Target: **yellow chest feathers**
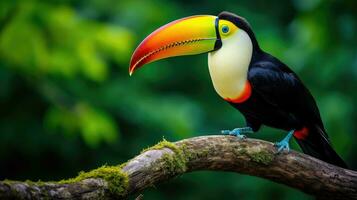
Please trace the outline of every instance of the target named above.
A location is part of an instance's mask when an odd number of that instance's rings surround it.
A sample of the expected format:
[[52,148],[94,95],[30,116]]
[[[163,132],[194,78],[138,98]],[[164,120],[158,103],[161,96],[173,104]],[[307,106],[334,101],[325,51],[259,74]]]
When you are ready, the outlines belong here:
[[229,37],[222,40],[222,46],[219,50],[209,53],[208,58],[209,71],[215,90],[220,96],[228,101],[240,103],[237,101],[240,101],[248,95],[248,99],[251,91],[250,83],[247,80],[248,70],[252,55],[253,47],[252,43],[249,36],[246,32],[242,30],[238,30],[235,34]]

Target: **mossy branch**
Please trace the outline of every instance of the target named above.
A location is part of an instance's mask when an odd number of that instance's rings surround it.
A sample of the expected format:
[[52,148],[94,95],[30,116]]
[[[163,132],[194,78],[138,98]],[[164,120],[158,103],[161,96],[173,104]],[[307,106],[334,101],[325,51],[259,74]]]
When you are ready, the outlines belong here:
[[82,172],[78,177],[60,182],[34,182],[0,181],[0,199],[109,199],[113,198],[124,199],[130,195],[149,187],[187,172],[203,170],[229,171],[261,177],[295,188],[322,199],[357,199],[357,172],[340,168],[321,161],[304,154],[293,151],[289,153],[277,153],[272,143],[253,139],[240,140],[235,137],[227,136],[202,136],[171,143],[164,140],[158,144],[145,150],[139,155],[122,165],[109,167],[105,166],[86,173]]

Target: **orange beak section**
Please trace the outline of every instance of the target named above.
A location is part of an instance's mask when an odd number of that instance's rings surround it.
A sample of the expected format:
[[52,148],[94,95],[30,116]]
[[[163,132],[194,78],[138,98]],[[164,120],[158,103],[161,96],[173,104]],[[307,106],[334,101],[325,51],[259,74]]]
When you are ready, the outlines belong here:
[[216,29],[218,19],[216,16],[204,15],[193,16],[177,20],[161,27],[146,37],[136,49],[132,56],[129,68],[129,74],[131,75],[135,70],[144,65],[161,59],[177,56],[192,55],[214,51],[217,38]]

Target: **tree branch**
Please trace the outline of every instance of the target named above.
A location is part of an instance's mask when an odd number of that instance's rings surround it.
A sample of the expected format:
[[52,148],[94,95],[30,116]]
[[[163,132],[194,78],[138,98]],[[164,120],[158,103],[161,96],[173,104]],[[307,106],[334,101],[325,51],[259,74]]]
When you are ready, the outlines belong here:
[[164,141],[155,146],[143,151],[142,153],[126,163],[115,167],[102,167],[87,173],[82,173],[76,178],[58,182],[32,182],[0,181],[0,199],[7,198],[30,199],[36,198],[41,199],[76,199],[119,198],[124,199],[130,195],[156,184],[187,172],[203,170],[224,171],[230,171],[260,177],[286,185],[323,199],[357,199],[357,172],[340,168],[321,161],[304,154],[293,151],[278,154],[272,143],[254,139],[239,140],[238,138],[229,136],[203,136],[183,140],[173,143]]

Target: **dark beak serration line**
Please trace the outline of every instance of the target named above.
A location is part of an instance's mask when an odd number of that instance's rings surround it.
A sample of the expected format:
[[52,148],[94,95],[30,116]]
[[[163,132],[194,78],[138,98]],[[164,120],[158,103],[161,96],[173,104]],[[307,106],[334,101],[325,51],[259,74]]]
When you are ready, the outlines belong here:
[[208,40],[207,39],[199,38],[199,39],[183,40],[185,41],[175,42],[171,43],[167,45],[161,47],[146,54],[136,62],[134,66],[136,66],[141,62],[153,55],[164,50],[168,50],[167,49],[179,46],[181,46],[193,43],[204,40]]

